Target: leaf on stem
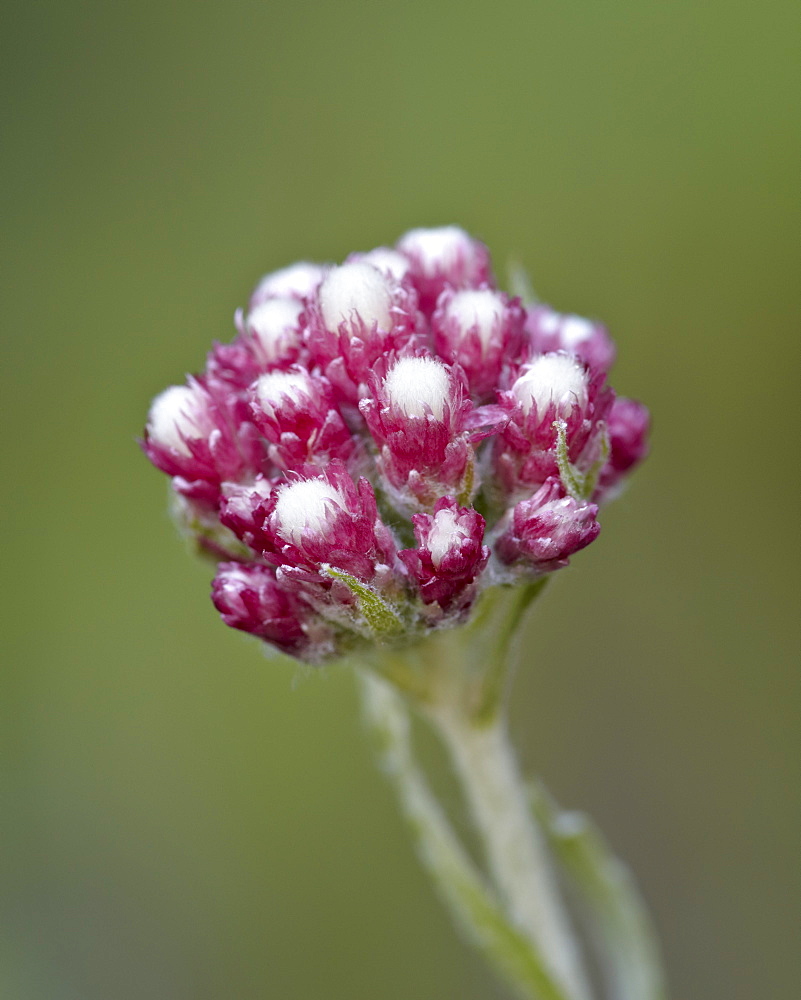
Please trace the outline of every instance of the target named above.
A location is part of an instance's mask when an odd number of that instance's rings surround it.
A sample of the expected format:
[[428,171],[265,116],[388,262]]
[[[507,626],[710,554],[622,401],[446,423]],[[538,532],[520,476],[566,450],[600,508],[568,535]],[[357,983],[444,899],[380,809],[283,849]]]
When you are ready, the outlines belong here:
[[541,784],[531,784],[532,808],[548,838],[554,854],[566,874],[575,887],[589,919],[592,935],[598,950],[607,987],[607,995],[613,1000],[666,1000],[667,994],[654,932],[643,901],[628,867],[611,852],[602,834],[591,820],[582,813],[561,810]]

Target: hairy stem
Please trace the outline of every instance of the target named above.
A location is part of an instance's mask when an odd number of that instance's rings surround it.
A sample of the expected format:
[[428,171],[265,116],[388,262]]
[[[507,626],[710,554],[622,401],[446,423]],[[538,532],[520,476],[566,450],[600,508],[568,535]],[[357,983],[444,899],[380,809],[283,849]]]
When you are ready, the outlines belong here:
[[489,724],[481,724],[453,709],[453,705],[439,705],[429,709],[428,713],[449,752],[483,845],[488,868],[512,925],[529,938],[544,956],[553,975],[568,996],[576,1000],[588,1000],[591,995],[576,939],[562,902],[544,839],[531,814],[527,788],[521,776],[508,736],[503,713],[498,713]]
[[368,672],[361,672],[366,721],[379,742],[383,767],[396,785],[403,810],[413,832],[420,857],[462,929],[523,1000],[573,1000],[573,996],[563,991],[549,969],[549,964],[525,934],[511,923],[495,895],[462,846],[414,759],[409,730],[409,716],[403,700],[389,684]]

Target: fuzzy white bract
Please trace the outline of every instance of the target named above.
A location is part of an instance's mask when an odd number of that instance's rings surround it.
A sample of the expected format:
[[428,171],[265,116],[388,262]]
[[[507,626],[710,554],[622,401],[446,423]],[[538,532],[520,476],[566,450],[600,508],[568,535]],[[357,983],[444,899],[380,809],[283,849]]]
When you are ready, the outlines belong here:
[[500,294],[488,289],[466,290],[455,293],[447,308],[448,315],[456,321],[464,334],[476,327],[483,348],[486,348],[494,331],[501,325],[504,313],[504,303]]
[[382,272],[387,274],[396,281],[401,281],[409,274],[411,267],[409,260],[397,251],[387,248],[377,248],[363,255],[361,261],[368,263]]
[[439,568],[447,553],[466,536],[466,532],[462,531],[458,524],[456,515],[452,510],[444,509],[437,512],[433,519],[432,525],[427,538],[427,545],[434,567]]
[[374,325],[380,330],[389,330],[391,325],[392,290],[387,278],[375,267],[368,263],[352,262],[333,269],[327,276],[320,289],[320,305],[323,322],[328,330],[336,331],[343,322],[360,321],[367,329]]
[[450,398],[450,378],[447,370],[441,362],[426,357],[401,358],[388,373],[383,386],[388,401],[391,407],[400,411],[407,417],[424,417],[429,409],[437,421],[443,421],[444,409]]
[[304,533],[308,531],[318,534],[323,534],[333,507],[345,507],[345,500],[338,490],[326,482],[316,479],[296,481],[279,489],[275,510],[278,533],[286,540],[296,545],[302,544]]
[[171,449],[185,456],[192,456],[185,439],[197,438],[202,433],[198,425],[206,403],[198,386],[184,386],[170,386],[155,398],[150,409],[147,426],[149,438],[162,447]]
[[296,346],[300,340],[300,331],[299,326],[303,305],[298,299],[286,297],[268,299],[253,308],[247,316],[247,328],[257,342],[264,360],[269,362],[277,359],[288,346]]
[[584,368],[568,355],[556,354],[546,354],[535,359],[513,385],[512,391],[527,416],[534,407],[538,416],[542,417],[552,401],[566,416],[572,411],[573,406],[583,407],[587,405],[588,393],[587,375]]
[[406,253],[416,256],[426,271],[432,271],[437,268],[453,266],[460,256],[472,243],[470,236],[458,226],[446,226],[427,229],[422,228],[409,231],[399,242],[399,248]]

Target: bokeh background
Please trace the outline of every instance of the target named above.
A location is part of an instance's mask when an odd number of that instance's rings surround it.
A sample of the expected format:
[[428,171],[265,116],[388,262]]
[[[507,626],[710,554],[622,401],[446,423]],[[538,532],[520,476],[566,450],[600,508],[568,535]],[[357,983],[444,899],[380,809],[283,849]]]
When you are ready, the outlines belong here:
[[342,668],[304,676],[220,624],[208,600],[209,569],[188,557],[166,514],[165,484],[135,445],[152,395],[200,365],[211,339],[232,336],[232,314],[261,274],[299,258],[340,260],[350,251],[390,242],[411,226],[458,222],[490,244],[499,269],[513,256],[530,268],[538,293],[559,308],[605,318],[621,346],[613,384],[654,408],[653,454],[624,497],[605,512],[603,536],[551,588],[532,619],[514,695],[514,729],[527,769],[540,772],[562,803],[588,809],[634,868],[658,922],[676,1000],[744,1000],[797,997],[799,538],[799,16],[791,0],[475,2],[335,2],[51,2],[4,4],[3,50],[3,535],[3,920],[0,996],[9,1000],[229,1000],[336,998],[500,1000],[503,991],[457,938],[420,870],[361,727],[353,678]]

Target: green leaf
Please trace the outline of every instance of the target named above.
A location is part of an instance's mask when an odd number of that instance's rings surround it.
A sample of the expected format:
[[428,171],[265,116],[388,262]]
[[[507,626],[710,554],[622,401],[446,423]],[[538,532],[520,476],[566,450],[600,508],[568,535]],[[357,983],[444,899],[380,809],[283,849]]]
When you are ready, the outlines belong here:
[[564,420],[555,420],[553,425],[557,432],[556,458],[562,484],[564,488],[574,499],[581,500],[586,499],[586,478],[570,463],[566,435],[566,424]]
[[576,889],[588,917],[594,942],[598,950],[608,996],[614,1000],[666,1000],[667,993],[655,936],[645,906],[629,869],[613,855],[601,833],[588,817],[581,813],[561,811],[543,786],[536,784],[531,789],[532,808],[547,835],[556,858]]
[[388,603],[372,588],[351,575],[323,563],[321,569],[329,575],[344,582],[356,597],[359,611],[377,638],[388,638],[397,637],[405,631],[404,623]]

